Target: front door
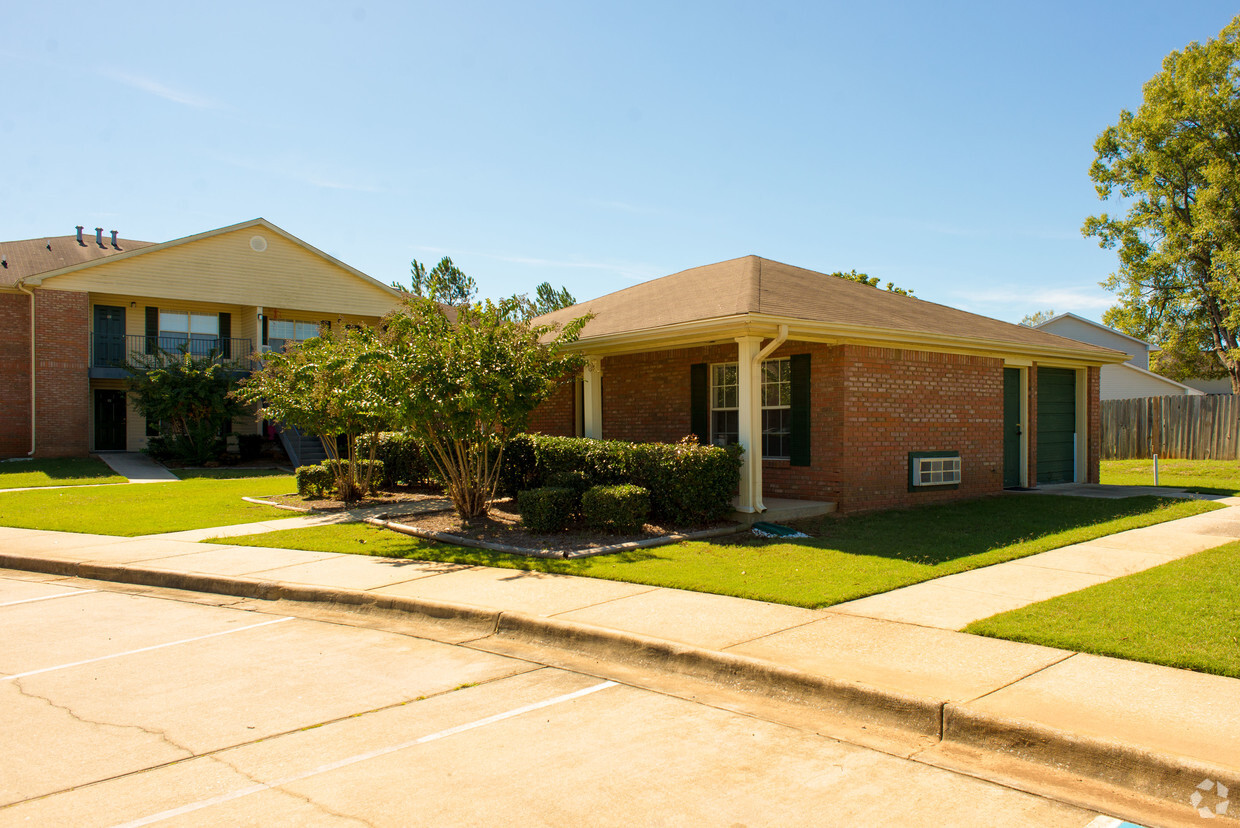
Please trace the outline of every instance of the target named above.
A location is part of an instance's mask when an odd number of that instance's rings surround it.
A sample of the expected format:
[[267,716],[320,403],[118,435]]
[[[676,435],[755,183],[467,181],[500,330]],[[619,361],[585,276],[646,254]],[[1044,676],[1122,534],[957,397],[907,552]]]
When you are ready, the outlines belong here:
[[125,308],[119,307],[95,305],[94,321],[93,365],[99,367],[121,365],[124,361]]
[[94,393],[95,421],[95,451],[123,451],[127,449],[126,434],[126,396],[124,391],[96,389]]
[[1020,473],[1021,449],[1021,372],[1019,368],[1004,368],[1004,415],[1003,419],[1004,439],[1004,473],[1003,484],[1005,488],[1019,487],[1021,483]]
[[1051,483],[1072,482],[1075,478],[1076,426],[1076,373],[1073,369],[1039,368],[1037,372],[1038,394],[1037,431],[1037,479],[1039,483]]

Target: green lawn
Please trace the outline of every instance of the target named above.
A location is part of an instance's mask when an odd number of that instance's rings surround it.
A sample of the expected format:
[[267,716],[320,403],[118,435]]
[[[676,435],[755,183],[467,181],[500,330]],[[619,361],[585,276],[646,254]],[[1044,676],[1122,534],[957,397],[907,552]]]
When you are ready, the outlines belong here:
[[1240,678],[1240,555],[1240,543],[1231,543],[1144,571],[969,624],[966,632]]
[[624,553],[565,561],[523,557],[431,542],[360,524],[337,525],[221,539],[218,543],[354,553],[545,571],[723,594],[808,607],[820,607],[1122,531],[1221,508],[1208,502],[1143,497],[1114,500],[1048,496],[1008,496],[971,502],[801,523],[800,527],[815,537],[780,543],[745,534],[708,542],[689,542]]
[[[1208,460],[1173,460],[1159,459],[1159,486],[1183,488],[1197,492],[1231,495],[1240,495],[1240,461]],[[1102,460],[1100,482],[1104,484],[1153,486],[1153,460]]]
[[126,483],[126,478],[116,474],[102,461],[92,458],[64,458],[9,461],[0,463],[0,489],[36,487]]
[[248,503],[242,500],[243,496],[263,496],[292,492],[296,485],[289,474],[235,479],[187,479],[183,481],[106,487],[0,493],[0,525],[5,526],[124,536],[134,536],[236,524],[294,516],[289,511]]

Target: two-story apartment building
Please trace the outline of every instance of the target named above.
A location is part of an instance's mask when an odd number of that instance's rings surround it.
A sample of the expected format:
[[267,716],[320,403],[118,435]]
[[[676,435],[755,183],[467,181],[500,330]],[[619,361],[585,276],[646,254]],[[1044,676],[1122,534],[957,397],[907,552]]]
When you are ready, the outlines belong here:
[[[400,303],[400,293],[261,218],[167,242],[154,243],[121,238],[98,227],[92,235],[79,225],[76,234],[0,243],[0,393],[0,457],[81,455],[90,451],[137,450],[146,445],[147,425],[126,401],[124,365],[185,348],[195,355],[212,355],[241,374],[251,369],[254,354],[315,336],[321,324],[373,324]],[[260,422],[233,423],[236,431],[258,430]]]

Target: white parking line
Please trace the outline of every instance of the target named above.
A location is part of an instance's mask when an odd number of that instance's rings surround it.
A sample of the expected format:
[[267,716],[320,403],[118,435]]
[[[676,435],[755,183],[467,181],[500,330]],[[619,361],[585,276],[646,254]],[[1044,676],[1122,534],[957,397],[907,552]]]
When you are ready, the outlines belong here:
[[238,790],[114,826],[114,828],[136,828],[241,798],[402,750],[491,724],[530,712],[585,696],[616,685],[612,680],[543,701],[531,704],[395,745],[360,754],[320,766],[307,771]]
[[0,607],[5,607],[34,602],[74,596],[97,592],[97,590],[91,589],[81,589],[52,595],[0,603]]
[[293,617],[282,617],[276,619],[260,623],[166,643],[154,645],[118,653],[50,667],[42,668],[13,675],[0,677],[0,682],[20,679],[30,676],[84,665],[126,656],[194,642],[293,620]]

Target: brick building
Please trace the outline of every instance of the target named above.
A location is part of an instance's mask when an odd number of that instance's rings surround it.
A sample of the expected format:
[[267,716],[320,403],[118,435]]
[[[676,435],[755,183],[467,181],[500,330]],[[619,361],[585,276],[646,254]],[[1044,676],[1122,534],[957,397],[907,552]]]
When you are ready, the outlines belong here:
[[831,501],[843,512],[890,508],[980,496],[1011,488],[1058,482],[1098,482],[1100,434],[1099,373],[1101,366],[1124,361],[1122,353],[753,256],[684,271],[549,314],[539,322],[560,322],[593,313],[576,347],[589,359],[584,375],[535,412],[531,431],[637,441],[674,441],[693,433],[702,443],[740,443],[747,448],[738,503],[742,511],[763,511],[763,496]]
[[[317,335],[321,323],[371,324],[399,304],[401,294],[260,218],[169,242],[155,243],[123,239],[98,227],[93,236],[78,227],[77,234],[0,243],[0,401],[0,458],[73,456],[95,451],[140,449],[145,446],[149,427],[126,399],[124,366],[187,348],[194,356],[212,355],[240,373],[250,370],[252,354]],[[237,431],[259,429],[259,420],[232,424]]]

